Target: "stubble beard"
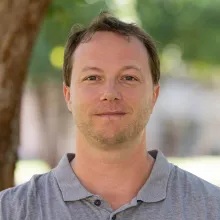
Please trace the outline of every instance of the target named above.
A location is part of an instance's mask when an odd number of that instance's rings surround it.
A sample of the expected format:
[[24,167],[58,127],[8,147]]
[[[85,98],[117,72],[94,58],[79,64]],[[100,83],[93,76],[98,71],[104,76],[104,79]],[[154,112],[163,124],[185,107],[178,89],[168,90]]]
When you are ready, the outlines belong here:
[[89,121],[82,120],[82,117],[75,117],[75,122],[77,127],[87,140],[90,143],[98,145],[106,149],[110,148],[117,147],[122,144],[133,140],[138,138],[143,132],[149,120],[151,112],[151,106],[148,102],[147,106],[140,108],[134,120],[132,121],[122,129],[115,133],[114,136],[110,137],[103,132],[99,130],[98,132],[97,129],[96,130],[92,120],[87,120]]

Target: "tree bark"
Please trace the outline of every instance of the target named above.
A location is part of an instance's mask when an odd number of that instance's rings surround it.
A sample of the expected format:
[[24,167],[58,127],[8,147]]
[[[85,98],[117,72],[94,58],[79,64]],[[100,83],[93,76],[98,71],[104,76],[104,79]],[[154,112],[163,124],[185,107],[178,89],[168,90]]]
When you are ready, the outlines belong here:
[[30,59],[32,48],[42,20],[51,0],[1,0],[0,3],[0,50],[0,191],[14,185],[14,171],[17,158],[17,148],[19,145],[19,129],[20,107],[23,86],[27,71],[28,65]]

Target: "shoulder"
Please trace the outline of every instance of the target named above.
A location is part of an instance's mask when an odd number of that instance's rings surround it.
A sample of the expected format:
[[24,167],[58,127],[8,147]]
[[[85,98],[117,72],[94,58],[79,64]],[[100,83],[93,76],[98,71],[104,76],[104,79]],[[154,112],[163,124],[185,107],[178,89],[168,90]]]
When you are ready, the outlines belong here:
[[185,197],[189,196],[192,198],[201,202],[202,200],[211,201],[220,207],[220,187],[216,186],[197,176],[193,174],[178,167],[173,165],[171,171],[169,180],[169,184],[178,191],[183,193]]
[[0,201],[2,202],[3,199],[7,199],[6,200],[10,198],[12,200],[10,201],[22,200],[26,199],[29,196],[34,196],[37,192],[38,191],[42,189],[42,187],[45,187],[45,184],[49,184],[49,182],[51,178],[51,176],[53,176],[51,172],[49,172],[47,173],[38,175],[34,175],[28,182],[22,184],[15,187],[10,188],[0,192]]
[[48,181],[50,181],[52,175],[50,171],[49,173],[38,175],[34,175],[31,179],[31,180],[25,183],[15,187],[7,189],[1,192],[0,193],[0,219],[6,219],[4,220],[13,219],[14,214],[15,215],[19,218],[16,219],[25,219],[27,212],[35,208],[37,204],[36,201],[37,198],[39,193],[41,193],[48,184]]

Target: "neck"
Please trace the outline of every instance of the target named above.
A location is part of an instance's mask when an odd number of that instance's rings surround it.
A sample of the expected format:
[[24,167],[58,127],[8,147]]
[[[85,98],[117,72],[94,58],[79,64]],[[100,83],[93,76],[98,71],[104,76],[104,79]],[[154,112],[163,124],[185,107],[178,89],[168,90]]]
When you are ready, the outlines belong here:
[[140,139],[140,142],[135,145],[126,147],[124,146],[114,147],[110,149],[93,147],[89,145],[86,141],[81,138],[76,138],[76,156],[71,165],[76,175],[87,190],[94,194],[99,195],[109,203],[113,209],[117,208],[133,199],[149,177],[153,165],[154,159],[146,152],[146,137],[145,132]]

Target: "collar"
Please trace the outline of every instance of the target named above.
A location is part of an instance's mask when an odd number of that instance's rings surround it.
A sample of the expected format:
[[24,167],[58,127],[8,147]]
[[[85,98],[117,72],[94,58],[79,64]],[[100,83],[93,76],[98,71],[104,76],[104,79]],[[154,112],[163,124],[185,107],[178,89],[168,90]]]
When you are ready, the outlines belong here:
[[91,196],[94,194],[92,194],[86,190],[77,177],[73,171],[70,162],[74,159],[75,155],[76,154],[68,153],[63,156],[58,165],[55,169],[51,170],[54,175],[56,179],[62,194],[64,202],[65,201],[74,201],[86,198]]
[[148,179],[141,189],[140,190],[137,195],[137,200],[142,200],[140,201],[151,203],[160,201],[166,198],[166,194],[168,182],[169,177],[171,168],[172,168],[172,164],[169,163],[161,151],[157,150],[151,150],[153,151],[148,151],[148,152],[155,160],[154,166]]
[[[144,202],[156,202],[165,199],[168,180],[171,168],[171,164],[165,158],[161,151],[157,150],[153,150],[148,152],[155,160],[154,166],[148,179],[140,190],[137,195],[137,200],[140,200]],[[52,172],[56,179],[62,194],[64,201],[74,201],[83,199],[94,195],[87,191],[85,187],[81,184],[79,180],[73,171],[70,164],[71,160],[73,160],[76,154],[68,153],[63,156],[59,163],[57,167],[52,170]]]

